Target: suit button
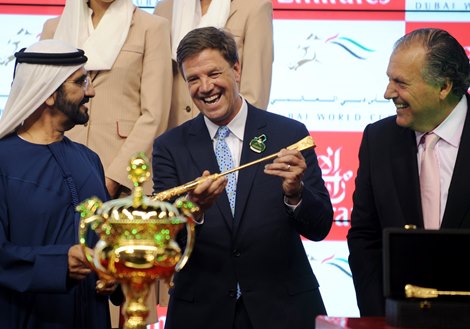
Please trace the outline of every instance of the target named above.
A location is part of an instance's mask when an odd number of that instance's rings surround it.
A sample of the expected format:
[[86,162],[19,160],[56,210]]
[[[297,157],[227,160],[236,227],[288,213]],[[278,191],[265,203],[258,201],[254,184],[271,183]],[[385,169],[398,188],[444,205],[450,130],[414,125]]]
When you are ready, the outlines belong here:
[[186,106],[185,110],[187,113],[191,112],[191,107],[190,106]]
[[236,249],[234,249],[232,253],[234,257],[240,257],[241,253]]

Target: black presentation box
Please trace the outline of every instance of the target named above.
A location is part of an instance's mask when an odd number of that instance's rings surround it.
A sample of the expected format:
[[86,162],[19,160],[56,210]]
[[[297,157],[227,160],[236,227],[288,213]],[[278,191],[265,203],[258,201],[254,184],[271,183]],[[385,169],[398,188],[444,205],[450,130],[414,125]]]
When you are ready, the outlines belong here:
[[447,229],[437,230],[430,230],[416,229],[412,230],[392,228],[384,230],[384,265],[384,294],[386,298],[386,322],[393,326],[415,328],[437,328],[470,329],[470,296],[448,296],[440,295],[436,298],[407,298],[405,294],[405,285],[410,284],[421,287],[432,288],[441,291],[466,291],[470,293],[470,230]]

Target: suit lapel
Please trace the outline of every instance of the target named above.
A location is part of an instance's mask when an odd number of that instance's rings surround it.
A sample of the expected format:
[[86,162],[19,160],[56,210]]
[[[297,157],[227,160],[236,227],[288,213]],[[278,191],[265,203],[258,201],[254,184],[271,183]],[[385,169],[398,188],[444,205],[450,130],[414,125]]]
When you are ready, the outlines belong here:
[[231,1],[229,16],[227,18],[227,22],[231,17],[238,9],[240,1],[234,0]]
[[422,214],[419,187],[419,176],[417,162],[417,149],[415,133],[409,129],[399,128],[399,132],[400,138],[397,138],[392,147],[392,168],[394,183],[402,214],[399,218],[404,218],[405,222],[401,225],[411,224],[419,227],[423,227]]
[[[189,129],[187,143],[189,152],[192,159],[196,165],[200,174],[207,169],[212,173],[216,173],[220,172],[215,155],[213,146],[206,126],[202,115],[200,115],[195,119],[194,119]],[[222,193],[216,200],[215,204],[219,209],[223,216],[225,221],[230,229],[233,227],[233,219],[228,198],[226,193]]]
[[[267,125],[265,121],[259,118],[256,111],[261,111],[254,108],[248,103],[248,114],[245,128],[243,145],[240,163],[242,165],[259,159],[276,152],[272,150],[269,144],[269,139],[266,143],[267,149],[262,153],[257,153],[251,150],[249,144],[254,137],[259,136],[264,133],[269,136],[266,132]],[[263,170],[265,163],[263,162],[248,167],[240,171],[238,175],[236,205],[234,224],[234,235],[236,235],[241,224],[247,201],[249,197],[251,189],[257,173],[262,170]]]
[[[188,138],[187,140],[188,150],[193,162],[196,164],[198,171],[202,174],[203,170],[209,170],[212,174],[219,171],[213,148],[209,134],[202,115],[200,115],[194,119],[188,130]],[[200,156],[205,155],[207,156]]]
[[444,228],[459,228],[463,226],[465,217],[469,217],[469,206],[468,197],[470,194],[469,173],[470,163],[470,154],[469,150],[470,146],[470,96],[467,95],[468,108],[460,143],[455,165],[451,181],[445,210],[441,227]]

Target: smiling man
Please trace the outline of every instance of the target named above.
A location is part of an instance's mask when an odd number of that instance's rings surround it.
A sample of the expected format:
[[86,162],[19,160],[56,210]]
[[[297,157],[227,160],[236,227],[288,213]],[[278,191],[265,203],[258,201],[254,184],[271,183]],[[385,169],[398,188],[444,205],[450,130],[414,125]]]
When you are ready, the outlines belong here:
[[383,294],[382,251],[382,230],[389,227],[403,227],[408,224],[427,229],[452,228],[470,228],[470,213],[467,199],[460,196],[470,194],[470,118],[468,114],[470,98],[467,92],[470,84],[470,69],[469,60],[463,47],[446,31],[430,28],[415,30],[398,40],[391,56],[387,70],[389,81],[384,97],[393,101],[396,107],[396,115],[379,121],[366,127],[359,152],[360,163],[356,180],[350,229],[347,237],[350,253],[349,260],[356,292],[359,309],[362,316],[384,316],[385,302]]
[[15,54],[17,61],[13,83],[3,116],[0,121],[0,319],[3,329],[101,329],[110,328],[107,294],[113,291],[114,283],[101,283],[88,266],[78,239],[78,227],[80,218],[75,208],[80,201],[93,196],[106,200],[107,196],[102,165],[97,155],[83,145],[75,143],[64,136],[64,132],[79,124],[85,124],[88,120],[86,101],[95,94],[83,65],[88,60],[83,51],[56,40],[47,40],[38,42]]
[[326,313],[317,282],[302,244],[300,235],[316,241],[326,238],[332,224],[333,211],[328,192],[325,187],[314,149],[303,152],[284,149],[309,135],[305,126],[293,120],[257,109],[240,96],[239,89],[241,68],[234,39],[224,31],[211,27],[192,30],[184,37],[178,47],[177,59],[192,98],[201,113],[195,118],[173,129],[155,140],[153,157],[154,191],[159,192],[216,172],[225,171],[229,168],[254,161],[268,155],[278,153],[278,157],[270,164],[259,163],[231,175],[214,180],[208,179],[187,195],[201,210],[194,249],[188,263],[174,278],[174,286],[170,291],[170,300],[165,329],[189,328],[226,329],[283,329],[287,328],[308,329],[314,328],[316,315]]

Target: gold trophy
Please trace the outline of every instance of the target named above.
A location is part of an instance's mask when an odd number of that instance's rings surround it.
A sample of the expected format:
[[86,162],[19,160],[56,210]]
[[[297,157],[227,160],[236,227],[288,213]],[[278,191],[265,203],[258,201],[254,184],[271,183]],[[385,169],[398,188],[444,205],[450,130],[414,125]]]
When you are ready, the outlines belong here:
[[[216,173],[158,193],[151,196],[144,195],[141,185],[149,178],[150,174],[145,156],[141,153],[132,159],[128,168],[129,176],[135,186],[132,196],[103,203],[98,198],[90,198],[76,207],[81,216],[79,238],[90,266],[105,280],[116,280],[121,284],[126,300],[124,305],[125,329],[146,329],[145,320],[149,313],[146,303],[150,287],[156,279],[163,279],[169,284],[174,273],[182,269],[187,262],[194,246],[195,224],[194,216],[200,208],[184,197],[178,198],[172,205],[167,201],[193,190],[201,183],[208,179],[214,179],[274,158],[279,154],[273,154],[222,173]],[[302,151],[316,146],[312,138],[309,136],[286,148]],[[99,240],[91,253],[87,247],[87,234],[90,228],[98,234]],[[175,239],[177,233],[185,227],[187,231],[186,247],[183,253]]]
[[[193,212],[198,208],[188,200],[183,198],[179,199],[173,204],[166,202],[154,200],[144,195],[142,185],[149,177],[148,162],[142,153],[131,159],[128,169],[129,177],[133,182],[134,190],[131,196],[102,203],[99,199],[95,198],[88,199],[76,207],[81,216],[79,232],[80,243],[83,247],[86,257],[91,266],[103,280],[116,280],[121,284],[126,300],[124,305],[125,329],[146,329],[146,319],[149,313],[146,303],[150,288],[156,279],[162,279],[169,283],[175,271],[181,270],[188,260],[193,248],[195,234]],[[187,240],[186,247],[183,253],[175,240],[177,233],[186,226],[187,231]],[[90,228],[97,233],[99,240],[91,253],[87,243],[87,234]]]

